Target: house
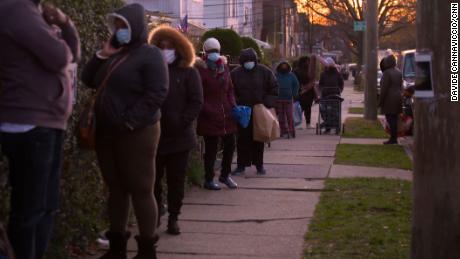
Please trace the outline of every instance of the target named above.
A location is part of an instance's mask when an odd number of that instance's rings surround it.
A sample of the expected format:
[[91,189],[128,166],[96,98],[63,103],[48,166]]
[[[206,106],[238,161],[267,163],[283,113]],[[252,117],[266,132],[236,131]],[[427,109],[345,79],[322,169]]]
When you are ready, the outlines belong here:
[[226,28],[234,30],[243,36],[252,36],[253,29],[252,20],[253,7],[251,0],[204,0],[204,16],[202,21],[204,26],[209,29],[218,28]]

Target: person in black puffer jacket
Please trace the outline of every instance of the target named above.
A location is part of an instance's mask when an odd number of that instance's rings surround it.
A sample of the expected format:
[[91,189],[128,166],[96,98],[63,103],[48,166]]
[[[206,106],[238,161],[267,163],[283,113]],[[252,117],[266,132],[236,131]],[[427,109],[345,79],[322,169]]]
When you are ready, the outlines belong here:
[[191,42],[182,34],[176,29],[169,26],[160,26],[153,31],[149,38],[149,43],[160,48],[166,61],[169,65],[169,73],[170,83],[168,96],[162,107],[161,129],[162,129],[156,162],[155,198],[160,209],[163,208],[162,201],[162,179],[166,173],[168,191],[167,192],[167,199],[169,216],[167,232],[173,235],[177,235],[181,233],[177,222],[181,210],[184,193],[186,172],[189,155],[191,150],[197,146],[197,139],[193,123],[197,119],[203,103],[203,93],[201,79],[197,70],[193,66],[195,59],[195,50]]
[[[278,83],[274,74],[270,69],[265,66],[258,63],[257,55],[254,49],[250,48],[242,50],[240,57],[240,66],[231,71],[231,75],[235,90],[235,95],[237,104],[252,107],[257,104],[263,104],[268,108],[274,108],[278,97]],[[255,165],[257,169],[258,174],[265,174],[266,172],[263,166],[264,143],[258,142],[253,140],[252,118],[248,128],[242,128],[239,124],[237,147],[237,161],[238,167],[232,174],[239,175],[243,173],[248,166]]]
[[[155,165],[155,158],[160,135],[160,109],[168,93],[168,69],[160,50],[156,47],[147,45],[147,28],[144,17],[144,8],[138,4],[132,4],[124,7],[109,15],[109,24],[113,36],[85,67],[82,76],[83,81],[88,87],[95,88],[101,87],[104,78],[108,76],[105,87],[96,102],[96,151],[100,168],[109,191],[108,206],[110,229],[106,235],[110,242],[110,250],[101,258],[108,259],[126,258],[126,247],[129,234],[126,230],[128,217],[130,198],[133,205],[139,228],[139,236],[135,237],[138,242],[138,255],[134,258],[156,258],[155,244],[159,238],[155,233],[158,214],[157,205],[154,197]],[[115,64],[119,64],[110,75],[111,67]]]

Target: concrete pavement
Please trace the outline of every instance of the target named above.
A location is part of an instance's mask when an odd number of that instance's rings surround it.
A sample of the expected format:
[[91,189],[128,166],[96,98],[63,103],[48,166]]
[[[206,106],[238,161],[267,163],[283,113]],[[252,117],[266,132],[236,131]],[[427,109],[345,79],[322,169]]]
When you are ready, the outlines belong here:
[[[304,246],[304,237],[323,188],[325,179],[332,177],[372,176],[402,178],[410,176],[410,172],[396,172],[392,169],[384,170],[335,165],[333,163],[337,144],[348,142],[335,135],[315,135],[315,129],[297,130],[297,139],[281,139],[271,143],[271,148],[266,148],[265,159],[267,175],[258,177],[255,168],[247,169],[244,177],[233,177],[239,184],[239,190],[230,190],[226,188],[220,191],[209,191],[198,188],[193,188],[187,192],[179,222],[182,232],[178,237],[165,234],[167,216],[163,217],[159,230],[158,257],[162,259],[239,259],[270,259],[301,258]],[[355,93],[349,80],[343,94],[345,98],[342,108],[342,117],[344,121],[348,113],[348,107],[354,106],[362,100],[362,93]],[[135,255],[136,246],[132,238],[129,243],[129,259]],[[318,115],[318,105],[314,105],[312,114],[313,122],[316,122]]]

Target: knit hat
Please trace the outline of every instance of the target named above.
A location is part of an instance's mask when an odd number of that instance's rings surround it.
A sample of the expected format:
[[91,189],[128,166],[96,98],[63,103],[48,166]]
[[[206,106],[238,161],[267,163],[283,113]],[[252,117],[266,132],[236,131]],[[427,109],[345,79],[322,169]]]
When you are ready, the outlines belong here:
[[209,38],[204,42],[203,47],[204,51],[206,52],[210,50],[218,50],[220,53],[221,47],[221,46],[219,42],[216,38]]
[[328,57],[328,59],[327,57],[325,61],[327,65],[328,66],[330,67],[335,66],[335,62],[331,57]]

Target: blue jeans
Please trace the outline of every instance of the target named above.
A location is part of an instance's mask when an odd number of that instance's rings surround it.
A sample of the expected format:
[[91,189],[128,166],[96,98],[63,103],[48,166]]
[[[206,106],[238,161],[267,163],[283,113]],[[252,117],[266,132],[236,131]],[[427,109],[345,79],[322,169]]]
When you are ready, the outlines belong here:
[[1,133],[2,151],[8,159],[10,168],[9,179],[12,188],[10,204],[11,204],[10,219],[8,227],[8,234],[17,259],[39,259],[43,258],[51,236],[55,215],[58,209],[60,171],[64,131],[55,129],[38,127],[26,133]]

